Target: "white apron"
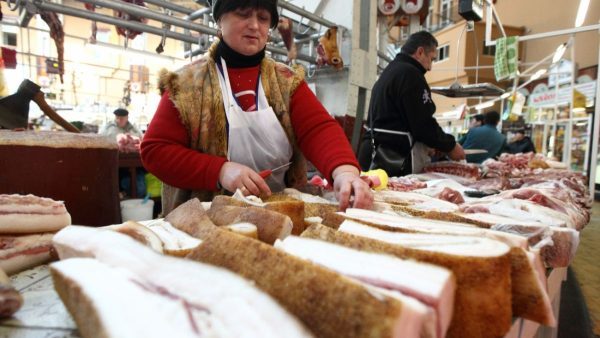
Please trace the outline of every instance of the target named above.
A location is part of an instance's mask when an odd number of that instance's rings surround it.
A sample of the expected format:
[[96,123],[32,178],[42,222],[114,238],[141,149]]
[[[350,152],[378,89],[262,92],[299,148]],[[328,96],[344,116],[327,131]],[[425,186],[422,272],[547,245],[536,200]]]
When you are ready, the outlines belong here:
[[420,142],[413,143],[412,135],[408,132],[397,131],[377,128],[372,129],[377,132],[387,133],[392,134],[402,135],[407,137],[411,146],[411,153],[412,173],[415,174],[423,172],[423,168],[431,163],[431,158],[429,155],[429,148],[424,144]]
[[[227,119],[229,127],[228,134],[228,151],[227,156],[228,160],[248,166],[258,172],[268,169],[272,169],[290,162],[293,150],[284,130],[272,109],[269,105],[263,89],[259,73],[257,92],[257,110],[248,112],[243,110],[238,104],[232,92],[227,69],[225,61],[221,58],[221,62],[223,74],[218,71],[220,85]],[[273,192],[282,191],[285,187],[284,179],[286,170],[278,170],[265,179],[270,188]]]

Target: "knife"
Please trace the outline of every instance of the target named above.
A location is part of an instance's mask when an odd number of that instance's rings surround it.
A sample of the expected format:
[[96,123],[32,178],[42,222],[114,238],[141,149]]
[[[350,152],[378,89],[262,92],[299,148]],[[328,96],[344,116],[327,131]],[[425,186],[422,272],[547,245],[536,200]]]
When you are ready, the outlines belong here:
[[275,168],[271,169],[264,170],[259,172],[258,174],[264,179],[269,176],[274,172],[288,167],[291,165],[291,161],[287,163],[282,165]]

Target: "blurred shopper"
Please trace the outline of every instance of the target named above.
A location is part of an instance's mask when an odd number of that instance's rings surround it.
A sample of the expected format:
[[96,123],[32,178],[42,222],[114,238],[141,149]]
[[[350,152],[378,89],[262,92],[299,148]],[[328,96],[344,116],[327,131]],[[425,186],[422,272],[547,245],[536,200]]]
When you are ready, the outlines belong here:
[[470,154],[466,156],[467,162],[480,163],[489,158],[495,158],[503,151],[506,145],[506,137],[497,130],[497,126],[500,120],[499,112],[493,111],[484,114],[484,124],[480,127],[474,128],[468,131],[463,144],[464,149],[477,149],[486,150],[488,153],[474,154]]
[[459,144],[463,145],[466,138],[466,133],[467,135],[468,131],[474,128],[482,126],[484,123],[484,118],[483,114],[476,114],[470,118],[470,120],[467,132],[462,135],[458,142]]
[[141,138],[142,134],[134,125],[129,122],[128,118],[129,114],[128,110],[122,108],[118,108],[112,113],[115,115],[115,119],[111,121],[106,124],[100,129],[98,133],[116,139],[118,134],[125,134]]
[[530,137],[526,136],[524,129],[520,129],[515,132],[515,135],[506,146],[506,152],[513,154],[521,153],[536,152],[535,146]]

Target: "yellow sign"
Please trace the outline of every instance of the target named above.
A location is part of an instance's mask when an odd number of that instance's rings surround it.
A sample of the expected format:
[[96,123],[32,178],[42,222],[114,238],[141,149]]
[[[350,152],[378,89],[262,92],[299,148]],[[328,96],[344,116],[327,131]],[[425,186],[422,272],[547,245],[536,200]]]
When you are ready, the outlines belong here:
[[573,108],[584,108],[586,107],[586,103],[587,97],[583,94],[575,89],[573,89]]

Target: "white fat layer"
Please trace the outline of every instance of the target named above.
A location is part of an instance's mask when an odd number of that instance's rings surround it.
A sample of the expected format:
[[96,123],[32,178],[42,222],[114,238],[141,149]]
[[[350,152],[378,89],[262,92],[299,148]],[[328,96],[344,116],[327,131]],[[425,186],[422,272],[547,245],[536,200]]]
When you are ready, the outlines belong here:
[[278,240],[275,244],[276,247],[290,254],[313,262],[368,284],[398,291],[415,298],[424,303],[434,308],[439,315],[439,319],[443,322],[440,326],[446,329],[450,323],[456,286],[451,272],[444,268],[430,264],[402,259],[387,255],[365,252],[318,240],[293,236],[289,236],[282,241]]
[[[233,337],[310,337],[309,333],[291,316],[267,295],[253,286],[250,282],[227,270],[209,265],[182,259],[160,255],[148,249],[127,236],[115,232],[75,226],[70,226],[59,232],[53,239],[55,247],[61,259],[69,255],[93,257],[107,265],[126,269],[143,281],[150,282],[178,295],[189,301],[204,304],[219,321],[231,332]],[[137,319],[144,320],[144,316]]]
[[51,264],[51,269],[57,271],[79,286],[90,301],[98,316],[102,326],[106,330],[109,337],[208,337],[236,337],[219,318],[203,311],[192,310],[193,324],[183,303],[180,299],[170,297],[148,290],[151,286],[139,281],[137,276],[124,269],[110,266],[93,259],[85,258],[75,258]]
[[332,201],[331,201],[322,197],[310,194],[300,192],[299,190],[292,188],[287,188],[283,191],[285,195],[286,195],[308,203],[327,204],[331,204],[336,205],[339,203]]
[[52,205],[42,205],[33,203],[31,204],[8,204],[0,205],[0,213],[14,213],[37,214],[59,214],[68,213],[63,203],[54,202],[56,203]]
[[495,257],[504,255],[509,252],[509,247],[505,244],[495,240],[475,237],[459,236],[403,233],[392,232],[381,230],[350,220],[345,220],[340,226],[339,231],[370,238],[419,250],[438,252],[457,256],[484,257]]
[[533,221],[528,221],[520,220],[504,216],[488,213],[460,213],[459,216],[466,218],[491,224],[509,224],[526,226],[537,227],[545,227],[547,226],[539,222]]
[[239,222],[241,223],[237,223],[226,226],[228,227],[234,231],[244,233],[255,233],[257,232],[257,228],[254,224],[246,222]]
[[574,226],[570,221],[568,216],[549,208],[543,207],[527,201],[516,199],[509,199],[507,200],[502,200],[488,206],[490,213],[512,218],[525,221],[532,221],[539,222],[546,225],[553,226],[562,226],[566,224],[568,227],[573,228]]
[[424,211],[430,211],[451,212],[458,211],[458,206],[453,203],[414,192],[404,192],[388,190],[383,190],[375,193],[375,200],[390,203],[400,203],[409,205],[412,208]]
[[266,205],[259,197],[252,195],[246,196],[242,193],[240,189],[237,189],[235,193],[233,194],[232,198],[238,200],[242,201],[247,204],[258,207],[265,207]]
[[410,290],[431,302],[436,301],[444,294],[444,290],[451,282],[452,276],[450,271],[444,268],[429,264],[400,259],[392,256],[361,251],[318,240],[293,236],[289,236],[283,240],[278,240],[274,246],[288,253],[324,266],[349,276],[362,280],[369,280],[403,292]]
[[0,233],[29,233],[52,232],[57,231],[66,226],[71,224],[71,218],[70,214],[65,212],[60,214],[0,214]]
[[160,238],[152,231],[145,226],[140,223],[133,221],[128,221],[121,224],[117,224],[104,227],[102,228],[108,229],[130,235],[129,232],[134,232],[143,238],[145,242],[143,243],[159,253],[163,253],[163,244]]
[[524,249],[528,248],[527,239],[521,236],[503,232],[474,227],[467,224],[449,222],[396,215],[391,215],[378,213],[362,209],[347,209],[345,214],[349,217],[360,220],[389,227],[402,229],[413,230],[434,234],[444,234],[483,237],[500,241],[512,247],[520,247]]
[[199,239],[195,238],[180,230],[174,227],[168,222],[164,221],[164,219],[158,219],[156,220],[139,222],[147,227],[157,235],[163,243],[163,246],[168,250],[174,250],[193,249],[203,242]]

